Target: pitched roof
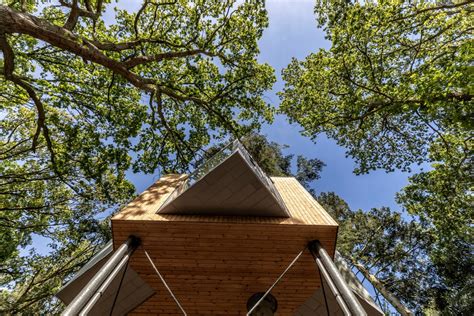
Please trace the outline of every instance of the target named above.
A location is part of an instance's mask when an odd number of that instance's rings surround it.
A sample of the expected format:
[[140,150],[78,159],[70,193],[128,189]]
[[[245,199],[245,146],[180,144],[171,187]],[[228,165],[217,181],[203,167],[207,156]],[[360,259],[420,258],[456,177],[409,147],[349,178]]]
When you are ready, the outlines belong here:
[[187,180],[175,189],[158,211],[161,214],[182,214],[215,215],[261,216],[290,217],[283,201],[273,182],[260,168],[242,145],[238,141],[234,141],[215,155],[189,176]]

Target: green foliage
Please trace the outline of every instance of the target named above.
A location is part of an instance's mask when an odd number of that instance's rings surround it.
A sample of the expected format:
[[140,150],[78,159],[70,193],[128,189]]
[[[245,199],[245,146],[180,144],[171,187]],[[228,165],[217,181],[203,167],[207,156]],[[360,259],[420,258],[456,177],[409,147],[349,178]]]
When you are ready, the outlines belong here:
[[272,141],[270,141],[263,135],[253,133],[243,138],[241,142],[248,151],[252,157],[267,175],[272,176],[287,176],[292,174],[291,169],[292,165],[293,155],[285,155],[282,151],[288,148],[288,145],[282,145]]
[[408,185],[398,195],[398,202],[433,235],[431,249],[427,252],[439,278],[439,286],[432,298],[437,297],[434,308],[444,313],[459,314],[472,309],[472,305],[459,306],[460,302],[473,303],[468,300],[454,299],[472,287],[472,259],[473,179],[473,80],[472,13],[474,9],[472,1],[451,1],[447,2],[429,1],[361,1],[317,0],[315,10],[319,26],[324,28],[333,47],[311,54],[303,62],[294,59],[282,73],[287,85],[280,95],[282,99],[281,111],[303,126],[304,134],[316,139],[320,133],[324,133],[347,149],[347,154],[357,162],[356,174],[380,168],[390,171],[397,169],[408,171],[413,164],[431,163],[431,169],[411,176]]
[[471,234],[470,225],[474,215],[472,192],[474,188],[472,145],[467,135],[459,135],[445,134],[442,139],[436,140],[432,145],[430,153],[430,160],[434,162],[430,171],[422,172],[411,177],[409,183],[398,196],[398,202],[403,205],[407,211],[420,217],[422,221],[432,222],[442,234],[438,237],[442,240],[449,242],[454,236]]
[[311,185],[314,181],[320,178],[320,173],[325,164],[320,160],[316,158],[309,158],[299,155],[296,158],[296,165],[293,164],[294,156],[293,154],[285,155],[282,151],[288,147],[288,145],[282,145],[272,141],[270,141],[263,135],[252,133],[242,139],[242,143],[265,173],[270,176],[295,176],[301,184],[307,189],[313,192]]
[[470,63],[473,59],[471,13],[473,9],[470,1],[444,5],[429,1],[411,3],[399,1],[369,1],[349,3],[336,0],[332,1],[317,1],[315,10],[320,25],[325,27],[327,37],[332,43],[330,50],[321,50],[308,56],[304,61],[293,60],[283,74],[286,85],[281,95],[282,101],[281,111],[303,126],[307,135],[314,136],[323,132],[348,149],[348,154],[358,162],[359,166],[356,172],[363,173],[376,168],[409,170],[410,165],[414,162],[420,163],[427,160],[427,152],[433,139],[446,132],[455,133],[472,129],[472,67]]
[[415,221],[408,222],[403,219],[400,213],[394,212],[385,207],[372,209],[368,211],[352,211],[343,199],[332,192],[318,194],[317,199],[322,205],[340,225],[337,244],[338,250],[347,261],[361,271],[365,278],[370,280],[370,275],[374,276],[373,285],[380,290],[384,290],[394,295],[406,306],[415,311],[420,311],[431,304],[433,299],[432,294],[434,288],[438,287],[439,279],[428,256],[429,250],[434,237],[427,229]]
[[[135,188],[125,177],[127,171],[154,173],[186,170],[198,151],[212,140],[231,135],[237,137],[271,119],[274,111],[261,97],[263,92],[271,87],[275,79],[271,66],[257,63],[258,48],[257,42],[268,22],[263,3],[259,1],[176,1],[162,2],[145,0],[138,12],[128,12],[107,1],[84,0],[76,1],[59,1],[58,6],[46,1],[12,1],[0,4],[0,111],[2,119],[0,127],[0,285],[3,289],[0,313],[31,313],[55,311],[58,306],[47,303],[60,286],[62,280],[87,260],[97,245],[106,240],[106,215],[133,196]],[[33,236],[47,240],[51,247],[46,254],[32,249],[28,256],[19,251],[31,244]]]
[[430,252],[431,259],[444,283],[437,288],[436,299],[436,307],[451,315],[471,314],[474,309],[474,301],[470,298],[474,290],[473,284],[474,280],[473,230],[472,221],[474,217],[473,198],[474,178],[472,156],[472,145],[465,135],[444,134],[442,140],[440,138],[431,145],[430,158],[434,162],[431,170],[413,175],[410,179],[410,183],[397,195],[398,202],[410,213],[417,216],[421,222],[431,224],[434,228],[432,233],[434,237]]
[[18,274],[15,278],[16,285],[14,292],[3,288],[0,292],[0,311],[5,314],[15,314],[42,315],[46,313],[53,314],[58,314],[61,310],[63,306],[59,300],[52,298],[52,293],[56,293],[63,283],[65,276],[70,275],[84,265],[99,248],[105,240],[99,239],[94,240],[94,244],[88,241],[66,245],[61,249],[46,255],[35,254],[32,250],[27,257],[16,258],[15,266],[18,270]]

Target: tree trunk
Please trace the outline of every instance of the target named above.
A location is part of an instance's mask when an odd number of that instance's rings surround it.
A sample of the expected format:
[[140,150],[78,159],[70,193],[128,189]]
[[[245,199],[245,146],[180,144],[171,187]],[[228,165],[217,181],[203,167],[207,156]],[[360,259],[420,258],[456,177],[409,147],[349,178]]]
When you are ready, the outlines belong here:
[[386,289],[385,285],[374,275],[362,265],[358,263],[353,260],[350,260],[359,271],[363,274],[365,278],[371,282],[374,286],[384,297],[388,302],[392,304],[395,309],[403,316],[412,316],[415,314],[402,304],[399,299],[394,296],[390,291]]

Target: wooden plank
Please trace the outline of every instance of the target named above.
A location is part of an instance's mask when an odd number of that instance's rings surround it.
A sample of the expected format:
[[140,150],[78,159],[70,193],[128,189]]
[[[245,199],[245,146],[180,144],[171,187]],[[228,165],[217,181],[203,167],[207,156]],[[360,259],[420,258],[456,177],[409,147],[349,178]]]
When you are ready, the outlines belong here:
[[[292,217],[283,218],[240,216],[160,215],[155,212],[185,177],[176,174],[161,179],[126,207],[112,219],[114,246],[118,246],[132,234],[142,238],[142,246],[133,255],[130,266],[157,292],[130,314],[135,315],[181,315],[179,310],[158,278],[144,254],[143,249],[147,250],[152,259],[169,284],[189,315],[245,315],[247,300],[252,294],[266,290],[301,250],[312,240],[319,239],[330,255],[334,254],[337,231],[337,225],[324,210],[294,178],[272,178]],[[306,252],[276,287],[272,293],[278,300],[278,315],[292,315],[320,286],[319,274],[310,254]]]
[[112,218],[115,220],[130,220],[177,221],[226,222],[230,223],[237,222],[255,223],[288,224],[300,224],[337,226],[337,224],[317,202],[311,196],[299,183],[296,179],[289,177],[273,177],[272,180],[281,196],[290,213],[291,217],[286,218],[244,216],[214,216],[192,215],[162,215],[156,214],[157,211],[165,201],[170,194],[186,179],[186,175],[168,175],[163,177],[140,195],[133,201]]
[[[253,293],[266,290],[305,245],[307,241],[317,238],[332,252],[337,228],[323,226],[314,228],[309,225],[283,225],[234,223],[230,224],[224,223],[141,221],[133,221],[113,220],[114,240],[119,244],[121,240],[125,240],[131,232],[138,234],[143,240],[143,249],[147,250],[155,263],[189,314],[226,315],[234,315],[245,314],[246,301]],[[304,254],[272,293],[279,299],[279,315],[289,315],[308,299],[320,285],[316,267],[309,252]],[[140,248],[132,257],[131,266],[157,293],[132,313],[164,314],[179,315],[173,301],[164,298],[169,297]]]

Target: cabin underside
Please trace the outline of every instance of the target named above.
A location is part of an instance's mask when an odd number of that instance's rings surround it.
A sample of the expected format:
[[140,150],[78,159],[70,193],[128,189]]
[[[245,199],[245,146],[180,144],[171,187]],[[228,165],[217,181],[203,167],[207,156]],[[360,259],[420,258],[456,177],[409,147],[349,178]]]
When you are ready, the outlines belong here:
[[[133,315],[179,315],[185,312],[189,315],[244,315],[258,305],[250,297],[273,298],[271,309],[276,311],[275,315],[324,315],[322,307],[332,315],[347,314],[350,309],[353,315],[382,315],[363,287],[342,260],[337,267],[334,263],[338,225],[294,177],[267,177],[239,143],[234,143],[228,153],[208,162],[193,175],[168,175],[163,177],[111,218],[113,241],[76,275],[57,295],[68,306],[64,315],[88,314]],[[261,296],[268,290],[268,296]]]
[[[303,250],[310,241],[319,240],[331,256],[334,256],[337,225],[294,178],[272,178],[275,185],[290,213],[290,217],[276,217],[192,215],[173,215],[156,213],[166,194],[171,194],[181,181],[185,181],[182,177],[170,176],[136,201],[136,205],[127,207],[112,219],[112,229],[116,248],[131,235],[141,236],[142,248],[146,250],[186,310],[191,314],[223,315],[238,314],[246,314],[246,302],[253,293],[265,291],[272,284],[291,262],[298,253]],[[320,279],[311,254],[307,250],[271,293],[278,299],[278,310],[281,315],[290,315],[295,311],[320,287]],[[176,305],[149,263],[142,250],[138,249],[131,259],[130,265],[157,293],[133,311],[139,314],[154,314],[179,313]],[[146,201],[158,201],[155,205]],[[294,195],[305,198],[294,199]],[[146,204],[146,210],[141,206]]]

